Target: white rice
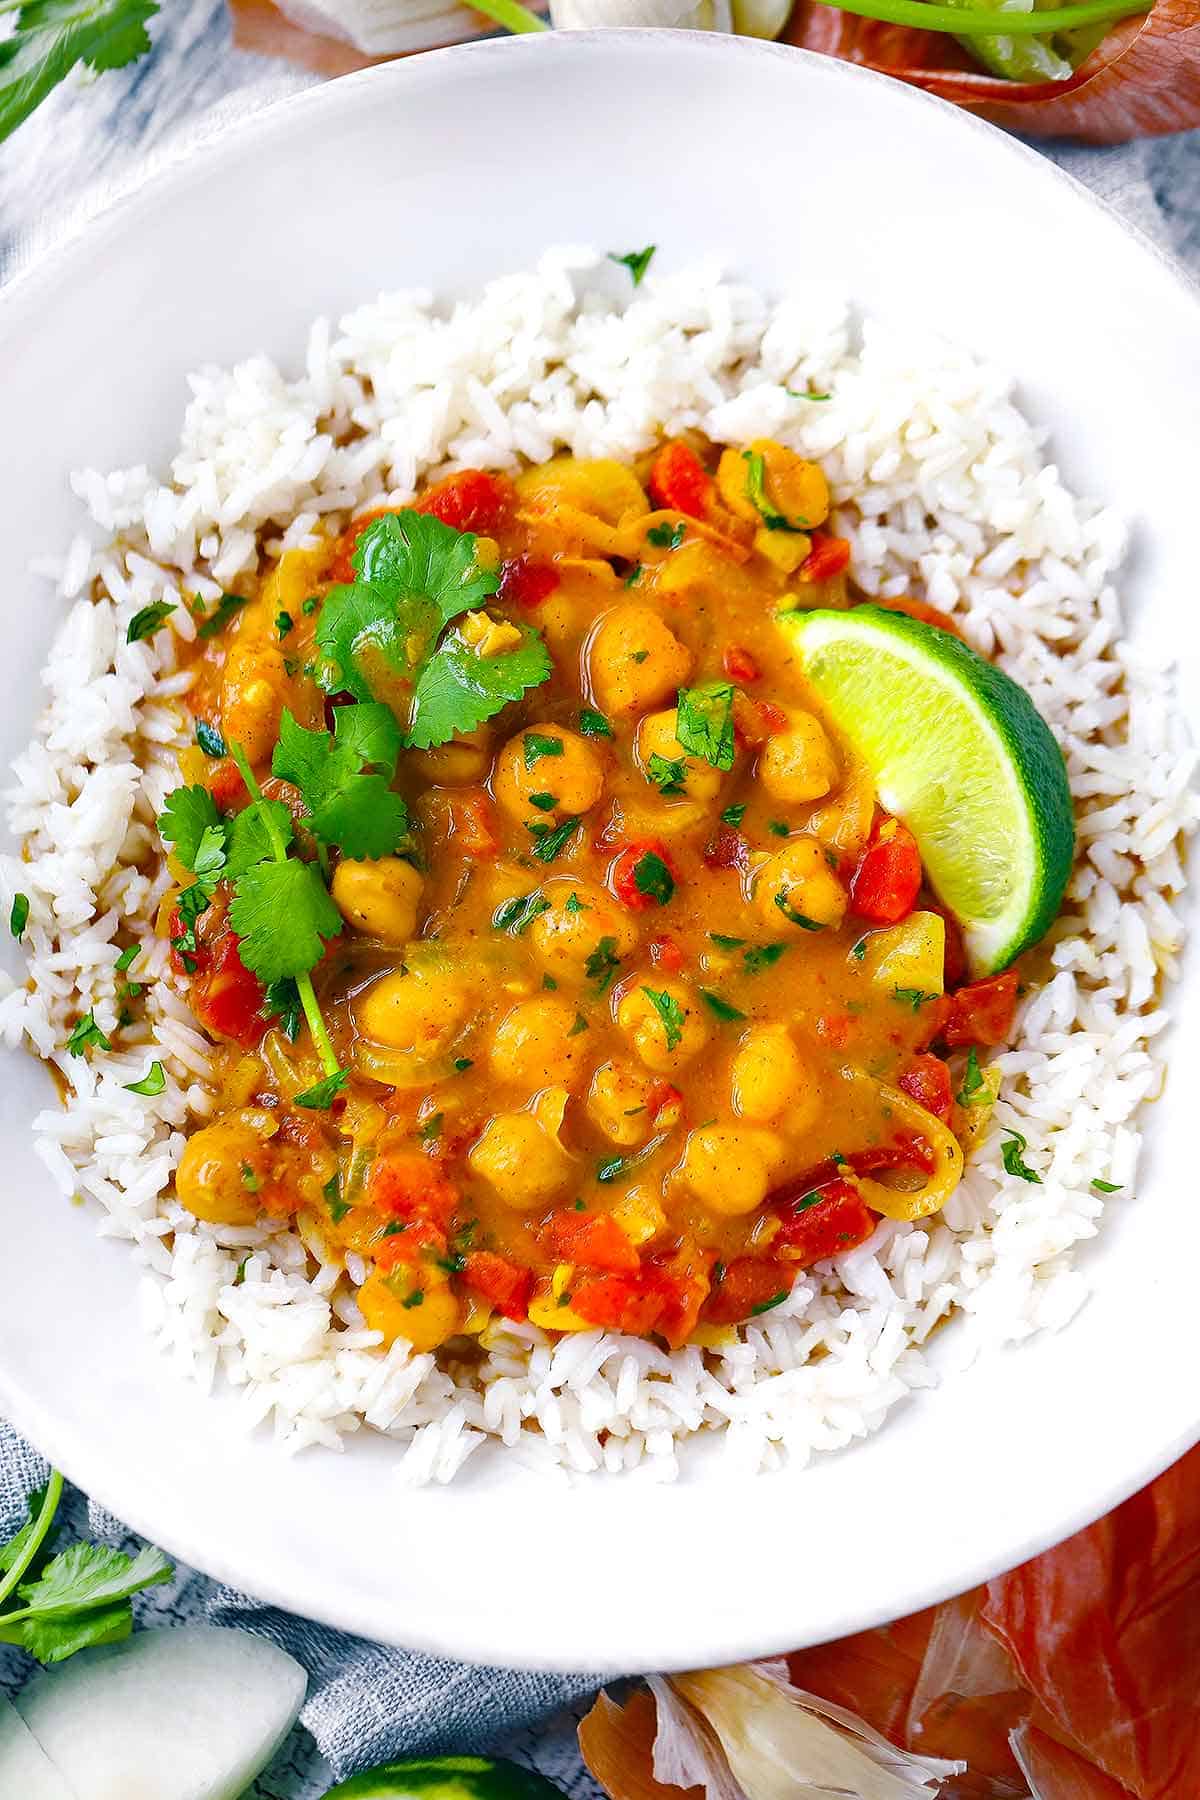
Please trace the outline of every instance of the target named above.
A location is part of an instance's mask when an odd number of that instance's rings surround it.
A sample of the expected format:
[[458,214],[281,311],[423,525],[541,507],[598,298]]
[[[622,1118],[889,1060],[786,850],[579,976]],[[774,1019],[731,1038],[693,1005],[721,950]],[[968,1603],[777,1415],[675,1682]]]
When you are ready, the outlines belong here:
[[[1111,510],[1072,498],[1001,373],[946,343],[854,319],[825,289],[799,289],[774,302],[705,268],[650,278],[629,298],[627,277],[590,253],[559,251],[447,313],[420,291],[387,295],[311,332],[303,371],[291,381],[263,357],[193,375],[182,441],[166,482],[141,467],[72,478],[93,525],[47,573],[70,605],[44,670],[49,702],[7,794],[9,823],[28,860],[2,859],[0,883],[30,896],[29,985],[0,992],[0,1035],[51,1060],[67,1083],[68,1103],[34,1120],[38,1152],[61,1190],[97,1203],[101,1232],[132,1240],[152,1339],[190,1377],[239,1388],[247,1425],[268,1424],[287,1446],[329,1445],[367,1424],[400,1440],[405,1481],[446,1481],[485,1443],[550,1468],[674,1477],[682,1438],[717,1432],[735,1465],[756,1470],[843,1446],[877,1428],[905,1394],[934,1382],[923,1344],[954,1308],[963,1356],[1066,1324],[1086,1297],[1072,1249],[1097,1232],[1106,1203],[1092,1181],[1114,1182],[1131,1203],[1140,1146],[1138,1107],[1160,1087],[1161,990],[1180,953],[1181,842],[1200,815],[1190,784],[1195,760],[1165,672],[1124,644],[1114,579],[1127,533]],[[551,1340],[531,1325],[498,1325],[485,1336],[486,1362],[467,1373],[364,1330],[347,1273],[289,1230],[206,1228],[177,1206],[170,1185],[189,1123],[209,1112],[206,1041],[169,983],[153,914],[170,879],[156,857],[154,825],[183,735],[173,632],[128,646],[126,623],[145,604],[197,592],[208,598],[329,518],[409,497],[427,476],[463,465],[507,469],[560,452],[629,458],[689,427],[720,443],[774,435],[824,464],[859,585],[874,595],[916,594],[953,613],[971,640],[1026,686],[1064,748],[1078,809],[1080,854],[1068,901],[1051,935],[1053,979],[1025,999],[1014,1046],[995,1059],[1004,1079],[994,1124],[945,1213],[918,1226],[882,1221],[870,1243],[799,1279],[789,1300],[719,1351],[677,1350],[598,1331]],[[143,942],[144,1022],[112,1054],[69,1057],[65,1039],[88,1008],[110,1033],[117,1020],[116,942],[132,933]],[[1003,1127],[1019,1128],[1040,1186],[1006,1175],[999,1153]],[[169,1075],[157,1098],[127,1092],[156,1057]],[[181,640],[195,628],[181,605],[172,628]]]

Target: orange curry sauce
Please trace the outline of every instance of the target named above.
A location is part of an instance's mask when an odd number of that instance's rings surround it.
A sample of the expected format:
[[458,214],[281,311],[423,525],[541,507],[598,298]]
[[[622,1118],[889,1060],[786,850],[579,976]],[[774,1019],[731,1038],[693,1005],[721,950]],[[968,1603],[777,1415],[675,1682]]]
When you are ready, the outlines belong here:
[[[869,776],[823,718],[773,617],[782,607],[851,605],[845,542],[820,530],[830,504],[821,470],[771,442],[757,444],[762,490],[748,494],[746,455],[673,441],[638,468],[564,458],[509,479],[472,470],[445,479],[414,505],[477,537],[476,558],[502,577],[476,628],[504,647],[505,620],[537,625],[554,660],[551,678],[469,737],[401,756],[396,781],[415,822],[410,853],[331,869],[333,897],[346,923],[313,976],[347,1086],[325,1112],[294,1103],[320,1073],[304,1022],[292,1042],[239,958],[222,887],[201,919],[187,969],[193,1010],[217,1042],[220,1092],[212,1123],[192,1134],[179,1174],[179,1199],[201,1218],[233,1224],[291,1216],[308,1241],[361,1257],[359,1300],[369,1326],[427,1349],[478,1332],[495,1313],[559,1331],[606,1327],[693,1343],[780,1303],[800,1270],[866,1240],[883,1212],[906,1219],[937,1210],[957,1181],[975,1117],[954,1099],[947,1049],[1002,1042],[1011,1022],[1016,974],[966,986],[959,937],[926,890],[913,837],[878,809]],[[316,611],[330,585],[352,579],[357,520],[338,541],[283,555],[221,632],[199,645],[193,714],[246,752],[269,798],[299,799],[269,771],[284,706],[306,727],[328,724],[332,706],[311,675]],[[733,767],[687,753],[677,740],[677,691],[732,684]],[[194,749],[182,764],[230,812],[248,800],[234,763]],[[814,530],[766,523],[763,502]],[[915,602],[895,605],[950,625]]]

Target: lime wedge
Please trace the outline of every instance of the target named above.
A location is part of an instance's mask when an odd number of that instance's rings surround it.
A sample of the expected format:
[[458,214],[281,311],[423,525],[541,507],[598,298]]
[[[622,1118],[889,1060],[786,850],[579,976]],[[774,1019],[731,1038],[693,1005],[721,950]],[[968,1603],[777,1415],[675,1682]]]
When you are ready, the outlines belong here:
[[835,724],[871,770],[881,804],[914,832],[931,886],[963,927],[970,970],[977,976],[1000,970],[1044,934],[1058,911],[1073,863],[1074,819],[1064,762],[1057,743],[1027,694],[1014,681],[944,630],[866,604],[847,611],[821,609],[780,615],[780,625],[796,646],[803,672]]

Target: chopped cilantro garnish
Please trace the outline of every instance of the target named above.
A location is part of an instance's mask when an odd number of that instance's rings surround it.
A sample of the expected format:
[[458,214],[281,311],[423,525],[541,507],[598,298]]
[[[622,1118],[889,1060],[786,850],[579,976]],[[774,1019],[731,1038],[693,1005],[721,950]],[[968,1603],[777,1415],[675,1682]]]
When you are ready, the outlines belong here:
[[1024,1162],[1022,1155],[1027,1146],[1027,1139],[1013,1128],[1008,1128],[1006,1137],[1001,1147],[1002,1162],[1006,1172],[1029,1183],[1041,1185],[1041,1177]]
[[588,904],[580,900],[578,894],[572,891],[566,900],[564,910],[570,914],[576,914],[582,911],[590,910]]
[[105,1052],[111,1050],[112,1046],[110,1040],[96,1022],[93,1013],[90,1009],[89,1012],[78,1019],[68,1039],[66,1048],[72,1057],[82,1057],[91,1047]]
[[221,821],[215,801],[207,789],[198,785],[175,788],[168,796],[158,820],[159,831],[164,840],[173,844],[176,855],[184,867],[196,873],[196,859],[206,833],[221,832]]
[[227,755],[227,748],[222,734],[210,721],[201,718],[196,720],[195,735],[197,743],[207,756],[214,758],[221,758]]
[[244,1283],[245,1276],[245,1272],[250,1259],[250,1252],[238,1262],[233,1284],[236,1288]]
[[640,284],[656,251],[657,246],[651,245],[637,251],[631,251],[623,254],[608,252],[608,259],[628,269],[635,289]]
[[712,766],[724,771],[732,768],[734,759],[733,684],[715,680],[695,688],[681,688],[678,693],[676,735],[684,750],[699,757]]
[[774,897],[774,904],[790,922],[807,931],[816,932],[824,928],[821,923],[813,920],[792,907],[783,892],[778,892]]
[[540,759],[547,757],[562,757],[564,753],[564,740],[560,737],[528,731],[523,736],[523,754],[524,766],[527,772],[532,770]]
[[648,542],[656,546],[673,550],[678,548],[686,536],[686,524],[682,520],[673,526],[666,522],[649,528],[646,534]]
[[687,769],[685,759],[667,759],[656,753],[652,753],[647,760],[646,773],[648,781],[657,787],[664,797],[676,796],[684,794]]
[[612,738],[613,731],[604,715],[592,708],[585,707],[580,709],[578,717],[579,730],[584,736],[602,738]]
[[765,945],[752,947],[745,951],[743,959],[745,969],[748,974],[755,974],[777,962],[787,952],[788,946],[784,944],[773,943]]
[[355,582],[333,588],[323,603],[315,634],[320,657],[315,674],[327,692],[347,691],[361,701],[373,700],[375,687],[392,697],[403,691],[408,707],[406,743],[427,749],[473,729],[550,676],[551,661],[539,634],[529,626],[520,627],[520,644],[486,655],[487,637],[466,629],[459,616],[481,607],[499,586],[499,573],[478,566],[475,536],[454,530],[433,517],[407,510],[377,518],[359,536],[354,554]]
[[402,1300],[401,1304],[405,1310],[412,1310],[422,1305],[425,1297],[424,1289],[416,1288]]
[[558,797],[553,793],[546,791],[534,793],[529,796],[530,804],[541,811],[548,812],[553,810],[558,804]]
[[867,945],[867,937],[861,937],[851,946],[850,955],[855,960],[860,962],[864,959]]
[[664,859],[655,852],[646,850],[638,859],[633,870],[634,886],[638,892],[662,905],[666,905],[674,895],[675,889],[674,877]]
[[531,853],[540,861],[548,863],[556,859],[578,829],[581,822],[578,817],[570,817],[554,828],[540,822],[526,822],[526,828],[536,840]]
[[826,402],[832,397],[829,392],[815,392],[807,390],[794,390],[788,387],[784,390],[790,398],[816,402]]
[[710,940],[719,947],[726,950],[738,949],[743,947],[745,940],[741,938],[711,932],[707,934]]
[[724,808],[720,815],[722,822],[736,828],[741,825],[747,810],[747,803],[736,803]]
[[607,989],[620,963],[620,957],[616,954],[617,940],[612,936],[603,936],[589,955],[585,964],[585,975],[598,983],[598,994],[603,994]]
[[542,977],[542,988],[547,991],[556,991],[558,987],[557,980],[547,973],[544,973]]
[[208,639],[217,635],[240,609],[248,603],[244,596],[225,594],[214,612],[199,625],[197,635],[201,638]]
[[[239,875],[228,915],[239,940],[239,954],[244,965],[268,984],[309,970],[322,958],[326,940],[340,935],[343,921],[327,890],[315,865],[287,856],[280,860],[258,862]],[[305,1101],[301,1104],[328,1105],[328,1101]]]
[[587,1210],[585,1201],[581,1198],[577,1198],[574,1203],[574,1210],[577,1212],[584,1212]]
[[336,1097],[344,1087],[348,1079],[348,1072],[343,1069],[338,1069],[303,1092],[296,1095],[294,1103],[300,1107],[312,1110],[328,1110]]
[[275,623],[276,630],[280,640],[288,635],[294,628],[295,622],[291,614],[282,609],[276,616]]
[[152,1097],[162,1093],[165,1087],[165,1072],[161,1061],[155,1060],[151,1064],[147,1073],[140,1081],[124,1085],[127,1091],[147,1097]]
[[132,644],[154,635],[166,620],[176,609],[176,602],[160,601],[146,606],[135,613],[127,625],[126,642]]
[[668,990],[656,990],[644,985],[642,991],[660,1017],[663,1025],[666,1047],[669,1053],[681,1041],[686,1015],[679,1003]]
[[1106,1195],[1121,1191],[1121,1184],[1115,1184],[1095,1177],[1091,1182],[1091,1186],[1099,1192]]
[[119,973],[125,974],[132,966],[140,952],[141,946],[136,943],[127,947],[118,957],[114,965],[114,970]]
[[701,989],[702,998],[717,1018],[727,1022],[744,1020],[747,1015],[742,1011],[711,990]]
[[[625,588],[632,588],[639,583],[644,566],[638,561],[633,566],[624,581]],[[643,650],[633,653],[633,661],[644,661],[648,655],[648,651]]]
[[[641,648],[630,653],[629,659],[635,663],[640,665],[648,659],[649,653],[649,649]],[[627,581],[626,585],[631,585]]]
[[788,1296],[789,1290],[781,1290],[765,1301],[759,1303],[751,1308],[751,1316],[757,1316],[765,1313],[780,1305]]
[[936,994],[913,988],[894,986],[893,991],[893,996],[898,1003],[908,1005],[913,1013],[917,1013],[922,1005],[937,998]]
[[260,1191],[262,1184],[261,1178],[249,1162],[242,1162],[240,1172],[240,1178],[243,1189],[252,1194]]
[[768,822],[768,831],[772,834],[781,837],[786,837],[790,835],[790,826],[784,822],[777,820],[772,820]]
[[581,1012],[577,1012],[572,1026],[566,1036],[573,1037],[589,1029],[589,1022]]
[[743,459],[747,465],[746,496],[759,514],[767,530],[801,533],[811,529],[810,522],[799,518],[792,520],[772,508],[766,494],[765,485],[765,461],[760,452],[743,451]]
[[295,1042],[299,1035],[302,1013],[302,1007],[296,980],[291,977],[285,977],[268,984],[260,1015],[268,1019],[277,1018],[281,1029],[291,1042]]
[[464,1072],[473,1066],[473,1059],[466,1057],[461,1057],[454,1059],[453,1064],[454,1071],[460,1073]]
[[494,927],[519,935],[531,924],[534,919],[550,909],[550,902],[542,894],[534,893],[515,897],[503,903],[494,913],[492,921]]
[[441,1134],[444,1121],[444,1115],[440,1110],[430,1115],[419,1123],[418,1134],[421,1142],[427,1144],[436,1140]]
[[317,611],[321,604],[321,600],[319,596],[311,596],[303,602],[301,610],[305,616],[310,616]]
[[608,1183],[616,1179],[626,1167],[626,1158],[622,1156],[617,1156],[602,1162],[596,1170],[596,1180],[601,1183]]
[[[962,1084],[955,1097],[959,1104],[965,1106],[981,1104],[989,1098],[990,1092],[981,1071],[976,1050],[972,1046],[969,1051]],[[977,1099],[982,1094],[983,1100]]]
[[9,920],[10,934],[18,940],[24,932],[29,918],[30,904],[28,896],[22,892],[16,892],[13,897]]

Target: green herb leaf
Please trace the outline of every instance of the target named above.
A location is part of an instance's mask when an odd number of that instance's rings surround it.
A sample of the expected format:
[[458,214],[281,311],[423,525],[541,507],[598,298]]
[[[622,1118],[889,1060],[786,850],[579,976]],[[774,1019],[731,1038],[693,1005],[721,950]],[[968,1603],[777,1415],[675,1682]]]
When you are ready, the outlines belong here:
[[677,796],[684,794],[687,769],[685,759],[671,760],[653,752],[648,759],[646,769],[647,780],[658,788],[663,797]]
[[788,945],[777,943],[748,948],[744,954],[743,960],[745,971],[749,974],[755,974],[766,968],[773,966],[787,951]]
[[127,1091],[151,1098],[162,1093],[166,1083],[165,1071],[161,1062],[156,1060],[151,1063],[147,1073],[140,1081],[124,1085]]
[[774,898],[774,904],[790,922],[809,932],[818,932],[825,928],[820,923],[799,912],[791,906],[783,892],[777,892]]
[[683,520],[673,526],[666,522],[649,528],[646,534],[648,541],[656,546],[673,550],[677,549],[686,537],[686,525]]
[[1122,1184],[1115,1184],[1095,1177],[1091,1182],[1091,1186],[1102,1194],[1111,1194],[1122,1190]]
[[348,1080],[348,1071],[340,1069],[321,1080],[305,1091],[295,1096],[294,1105],[311,1110],[328,1110],[336,1096],[342,1091]]
[[627,1165],[627,1159],[621,1155],[601,1162],[596,1171],[596,1180],[601,1183],[609,1183],[616,1179],[625,1169]]
[[955,1097],[958,1103],[963,1106],[973,1105],[982,1103],[978,1097],[982,1094],[984,1100],[990,1097],[990,1092],[981,1072],[976,1049],[972,1046],[969,1051],[962,1084]]
[[567,1033],[567,1037],[574,1037],[589,1029],[589,1022],[581,1012],[577,1012],[572,1026]]
[[338,748],[356,757],[361,765],[377,769],[389,777],[394,775],[402,745],[402,735],[394,714],[388,706],[377,702],[361,702],[354,705],[341,705],[333,708],[334,736]]
[[867,946],[867,939],[865,935],[856,941],[851,947],[849,955],[856,961],[860,962],[864,959]]
[[252,802],[231,818],[228,829],[228,846],[224,873],[231,879],[236,879],[254,866],[273,855],[277,843],[285,849],[292,843],[294,834],[292,816],[287,806],[281,801],[256,800]]
[[579,730],[583,735],[595,738],[610,739],[614,736],[611,726],[602,713],[591,708],[585,707],[580,709],[578,717]]
[[778,1306],[787,1299],[789,1290],[781,1290],[769,1299],[756,1305],[751,1308],[751,1316],[759,1316]]
[[291,1042],[295,1042],[299,1035],[302,1016],[302,1006],[295,978],[283,977],[267,985],[261,1015],[268,1019],[277,1018],[281,1029]]
[[893,996],[898,1003],[908,1005],[915,1015],[923,1004],[938,998],[936,994],[928,993],[918,989],[898,986],[893,987]]
[[440,1111],[436,1111],[419,1123],[418,1135],[422,1143],[427,1144],[433,1142],[440,1136],[444,1122],[444,1114]]
[[558,797],[549,791],[532,793],[529,797],[530,803],[540,811],[547,812],[554,810],[558,803]]
[[712,990],[700,989],[701,995],[710,1009],[718,1019],[728,1022],[743,1020],[748,1016]]
[[277,633],[280,639],[286,637],[294,628],[294,620],[291,614],[282,609],[276,616],[275,624]]
[[140,952],[141,946],[136,943],[127,947],[118,957],[114,965],[114,971],[123,974],[127,972],[132,966]]
[[651,245],[643,249],[622,254],[608,252],[608,259],[628,269],[635,289],[640,284],[656,251],[657,246]]
[[781,837],[789,837],[791,829],[784,821],[772,820],[768,822],[768,831],[772,834]]
[[720,814],[722,822],[736,828],[741,825],[747,810],[747,803],[737,803],[726,807]]
[[620,965],[620,958],[617,952],[617,939],[612,936],[603,936],[585,961],[585,974],[588,979],[597,981],[597,995],[602,995],[607,989]]
[[22,892],[16,892],[13,897],[9,920],[10,933],[16,939],[20,939],[24,932],[28,921],[30,910],[30,903],[27,895]]
[[577,816],[566,819],[556,827],[552,828],[540,822],[527,822],[525,828],[536,839],[531,854],[541,862],[548,863],[556,859],[579,828],[581,821]]
[[678,691],[676,736],[684,750],[723,771],[732,769],[734,758],[733,685],[728,682],[714,681],[695,688],[682,688]]
[[790,398],[816,402],[828,401],[832,396],[827,392],[816,392],[805,390],[794,390],[790,388],[784,388]]
[[710,940],[722,949],[731,950],[742,948],[746,941],[741,938],[711,932],[707,934]]
[[0,140],[7,138],[78,65],[83,64],[98,72],[123,67],[145,54],[151,46],[145,23],[159,10],[155,0],[38,0],[18,10],[15,30],[0,47]]
[[774,509],[767,498],[765,487],[765,462],[761,453],[744,451],[742,455],[747,467],[746,495],[759,514],[767,530],[801,533],[811,529],[810,521],[798,518],[793,521]]
[[203,639],[209,639],[217,635],[240,609],[248,603],[245,597],[229,594],[225,594],[214,612],[199,625],[197,635]]
[[564,909],[567,913],[574,914],[591,909],[587,903],[581,901],[577,893],[572,891],[567,898]]
[[80,1057],[93,1048],[106,1052],[112,1049],[111,1042],[96,1022],[93,1011],[90,1011],[77,1020],[68,1039],[66,1047],[71,1056]]
[[[409,832],[405,801],[390,789],[386,775],[364,773],[364,760],[359,747],[364,735],[357,727],[345,726],[341,743],[322,730],[307,730],[285,709],[280,720],[280,735],[272,757],[272,773],[298,787],[307,808],[312,831],[322,842],[336,846],[350,859],[377,858],[393,854]],[[367,721],[365,729],[369,735],[379,719]],[[345,707],[337,711],[357,712],[359,708]]]
[[452,1066],[456,1072],[461,1073],[470,1069],[473,1065],[473,1059],[466,1057],[461,1057],[454,1059]]
[[538,761],[545,757],[562,757],[564,753],[564,740],[559,737],[528,731],[523,736],[523,756],[525,771],[532,771]]
[[509,931],[513,935],[519,935],[524,932],[533,920],[550,909],[550,902],[542,894],[536,892],[515,897],[503,903],[493,914],[492,923],[495,928]]
[[674,878],[666,862],[656,852],[646,851],[638,858],[633,871],[633,879],[635,890],[661,905],[668,904],[675,892]]
[[656,990],[644,985],[642,991],[660,1017],[664,1029],[666,1048],[669,1053],[681,1040],[686,1017],[685,1012],[676,999],[666,990]]
[[197,785],[177,787],[168,795],[157,821],[160,834],[164,840],[174,845],[175,854],[183,866],[195,873],[197,857],[203,843],[210,852],[216,832],[223,839],[223,829],[215,800],[205,787]]
[[[624,581],[624,587],[628,589],[637,585],[641,577],[643,566],[640,561],[634,564]],[[634,661],[644,661],[648,655],[648,651],[643,650],[632,653]]]
[[246,1192],[253,1194],[259,1192],[262,1186],[261,1178],[249,1163],[243,1162],[241,1166],[241,1185]]
[[176,602],[160,601],[149,605],[136,612],[127,624],[126,639],[127,644],[132,644],[154,635],[166,620],[176,609]]
[[209,720],[198,718],[195,724],[195,735],[197,743],[206,755],[212,758],[224,758],[228,753],[224,738],[218,729]]
[[473,729],[549,678],[553,664],[539,633],[531,627],[522,627],[524,642],[520,647],[486,657],[453,630],[422,668],[414,690],[407,742],[415,748],[429,748]]
[[325,940],[339,936],[343,922],[315,866],[290,858],[284,862],[260,863],[240,876],[230,908],[230,921],[240,940],[239,954],[245,966],[267,983],[309,972],[324,954]]
[[1017,1131],[1009,1128],[1004,1142],[1001,1147],[1002,1162],[1006,1172],[1029,1183],[1041,1185],[1041,1177],[1024,1162],[1022,1155],[1027,1146],[1027,1139]]

